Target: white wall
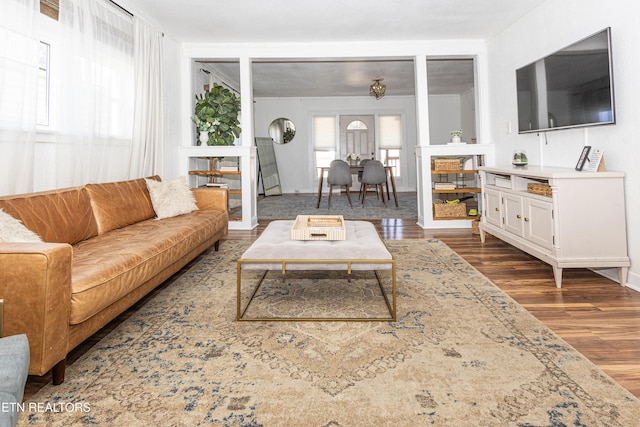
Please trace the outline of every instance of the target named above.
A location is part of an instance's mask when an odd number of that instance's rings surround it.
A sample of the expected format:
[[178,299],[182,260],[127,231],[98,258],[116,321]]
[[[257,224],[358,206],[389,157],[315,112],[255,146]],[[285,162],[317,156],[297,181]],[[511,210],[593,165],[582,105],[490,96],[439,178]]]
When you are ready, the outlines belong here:
[[415,190],[416,182],[414,148],[417,143],[415,112],[415,98],[411,96],[395,97],[387,96],[379,100],[372,97],[333,97],[311,98],[255,98],[255,137],[269,137],[267,130],[272,120],[281,117],[286,117],[295,123],[296,135],[292,142],[282,145],[274,144],[282,189],[283,193],[312,193],[317,191],[317,181],[314,174],[312,130],[312,119],[314,115],[398,114],[403,115],[405,126],[404,168],[406,172],[404,181],[397,181],[398,191]]
[[[610,2],[599,0],[548,0],[487,43],[491,139],[496,143],[496,164],[508,164],[514,148],[527,149],[530,164],[553,166],[574,167],[581,151],[582,146],[587,145],[604,149],[606,165],[609,170],[620,170],[626,173],[625,185],[626,197],[628,247],[632,265],[628,284],[640,291],[640,217],[636,212],[640,205],[640,169],[637,165],[640,152],[640,108],[637,103],[640,98],[640,87],[637,83],[640,67],[637,44],[640,39],[640,28],[632,17],[640,10],[640,4],[633,0],[621,0]],[[517,134],[517,118],[515,70],[607,27],[611,27],[612,39],[616,121],[615,125],[555,131],[544,134]],[[593,226],[607,227],[607,218],[594,218]],[[514,130],[507,134],[508,124]],[[616,273],[605,271],[606,276]]]

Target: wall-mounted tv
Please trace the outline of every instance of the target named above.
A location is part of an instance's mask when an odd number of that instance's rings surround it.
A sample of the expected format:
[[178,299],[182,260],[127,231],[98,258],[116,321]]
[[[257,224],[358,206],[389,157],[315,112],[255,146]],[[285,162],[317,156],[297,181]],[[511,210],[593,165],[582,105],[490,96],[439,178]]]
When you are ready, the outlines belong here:
[[522,68],[516,70],[517,86],[518,124],[519,133],[537,132],[579,127],[611,124],[615,124],[613,80],[611,52],[611,39],[610,28],[601,31]]

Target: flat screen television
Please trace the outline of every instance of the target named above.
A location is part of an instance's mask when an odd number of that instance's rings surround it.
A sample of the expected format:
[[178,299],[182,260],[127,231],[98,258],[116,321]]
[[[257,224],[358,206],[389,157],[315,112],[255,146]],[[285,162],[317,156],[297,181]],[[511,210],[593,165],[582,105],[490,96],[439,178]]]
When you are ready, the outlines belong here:
[[518,125],[519,133],[527,133],[615,123],[613,82],[610,27],[601,31],[522,68],[516,69],[517,88]]

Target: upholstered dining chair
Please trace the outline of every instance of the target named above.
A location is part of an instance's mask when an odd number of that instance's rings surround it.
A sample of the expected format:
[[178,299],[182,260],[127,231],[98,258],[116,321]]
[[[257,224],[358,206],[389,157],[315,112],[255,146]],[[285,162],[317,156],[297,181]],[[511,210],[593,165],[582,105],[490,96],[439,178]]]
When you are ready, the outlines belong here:
[[[361,185],[360,184],[359,197],[360,199],[362,196],[362,191],[363,187],[362,180],[363,170],[359,171],[358,172],[358,181]],[[364,167],[371,159],[363,159],[360,161],[360,165]]]
[[331,162],[327,177],[327,181],[329,188],[328,208],[330,208],[333,187],[337,185],[340,189],[343,185],[346,189],[346,193],[350,206],[353,207],[350,195],[350,187],[353,183],[349,164],[342,160],[336,159]]
[[363,175],[361,180],[362,188],[362,205],[364,206],[367,191],[367,186],[372,185],[376,185],[376,191],[379,191],[385,207],[387,206],[384,190],[384,184],[386,184],[386,172],[383,164],[377,160],[371,160],[364,165]]

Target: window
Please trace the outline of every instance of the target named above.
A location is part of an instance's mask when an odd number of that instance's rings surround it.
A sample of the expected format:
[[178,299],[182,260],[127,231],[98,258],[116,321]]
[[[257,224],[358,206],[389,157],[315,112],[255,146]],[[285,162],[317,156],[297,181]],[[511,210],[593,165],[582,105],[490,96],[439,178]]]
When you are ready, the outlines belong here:
[[[35,98],[36,102],[36,118],[37,130],[43,132],[39,134],[38,140],[42,142],[43,138],[48,140],[51,131],[56,127],[56,109],[55,105],[56,93],[56,71],[58,64],[54,63],[59,52],[58,47],[58,22],[46,15],[41,13],[38,20],[38,34],[39,40],[37,62],[37,81],[36,86],[37,94]],[[49,136],[43,136],[48,133]]]
[[37,103],[37,126],[49,126],[50,86],[50,45],[44,42],[40,42],[39,48],[38,65],[38,80]]
[[359,120],[354,120],[349,123],[347,127],[347,130],[366,130],[368,129],[367,125],[363,122]]
[[379,145],[383,163],[393,167],[394,174],[397,178],[402,176],[400,157],[403,142],[402,119],[400,115],[382,115],[378,117],[379,125],[379,135],[380,141]]
[[328,167],[335,158],[337,137],[336,139],[336,116],[315,116],[313,119],[313,133],[314,155],[314,159],[316,167]]

